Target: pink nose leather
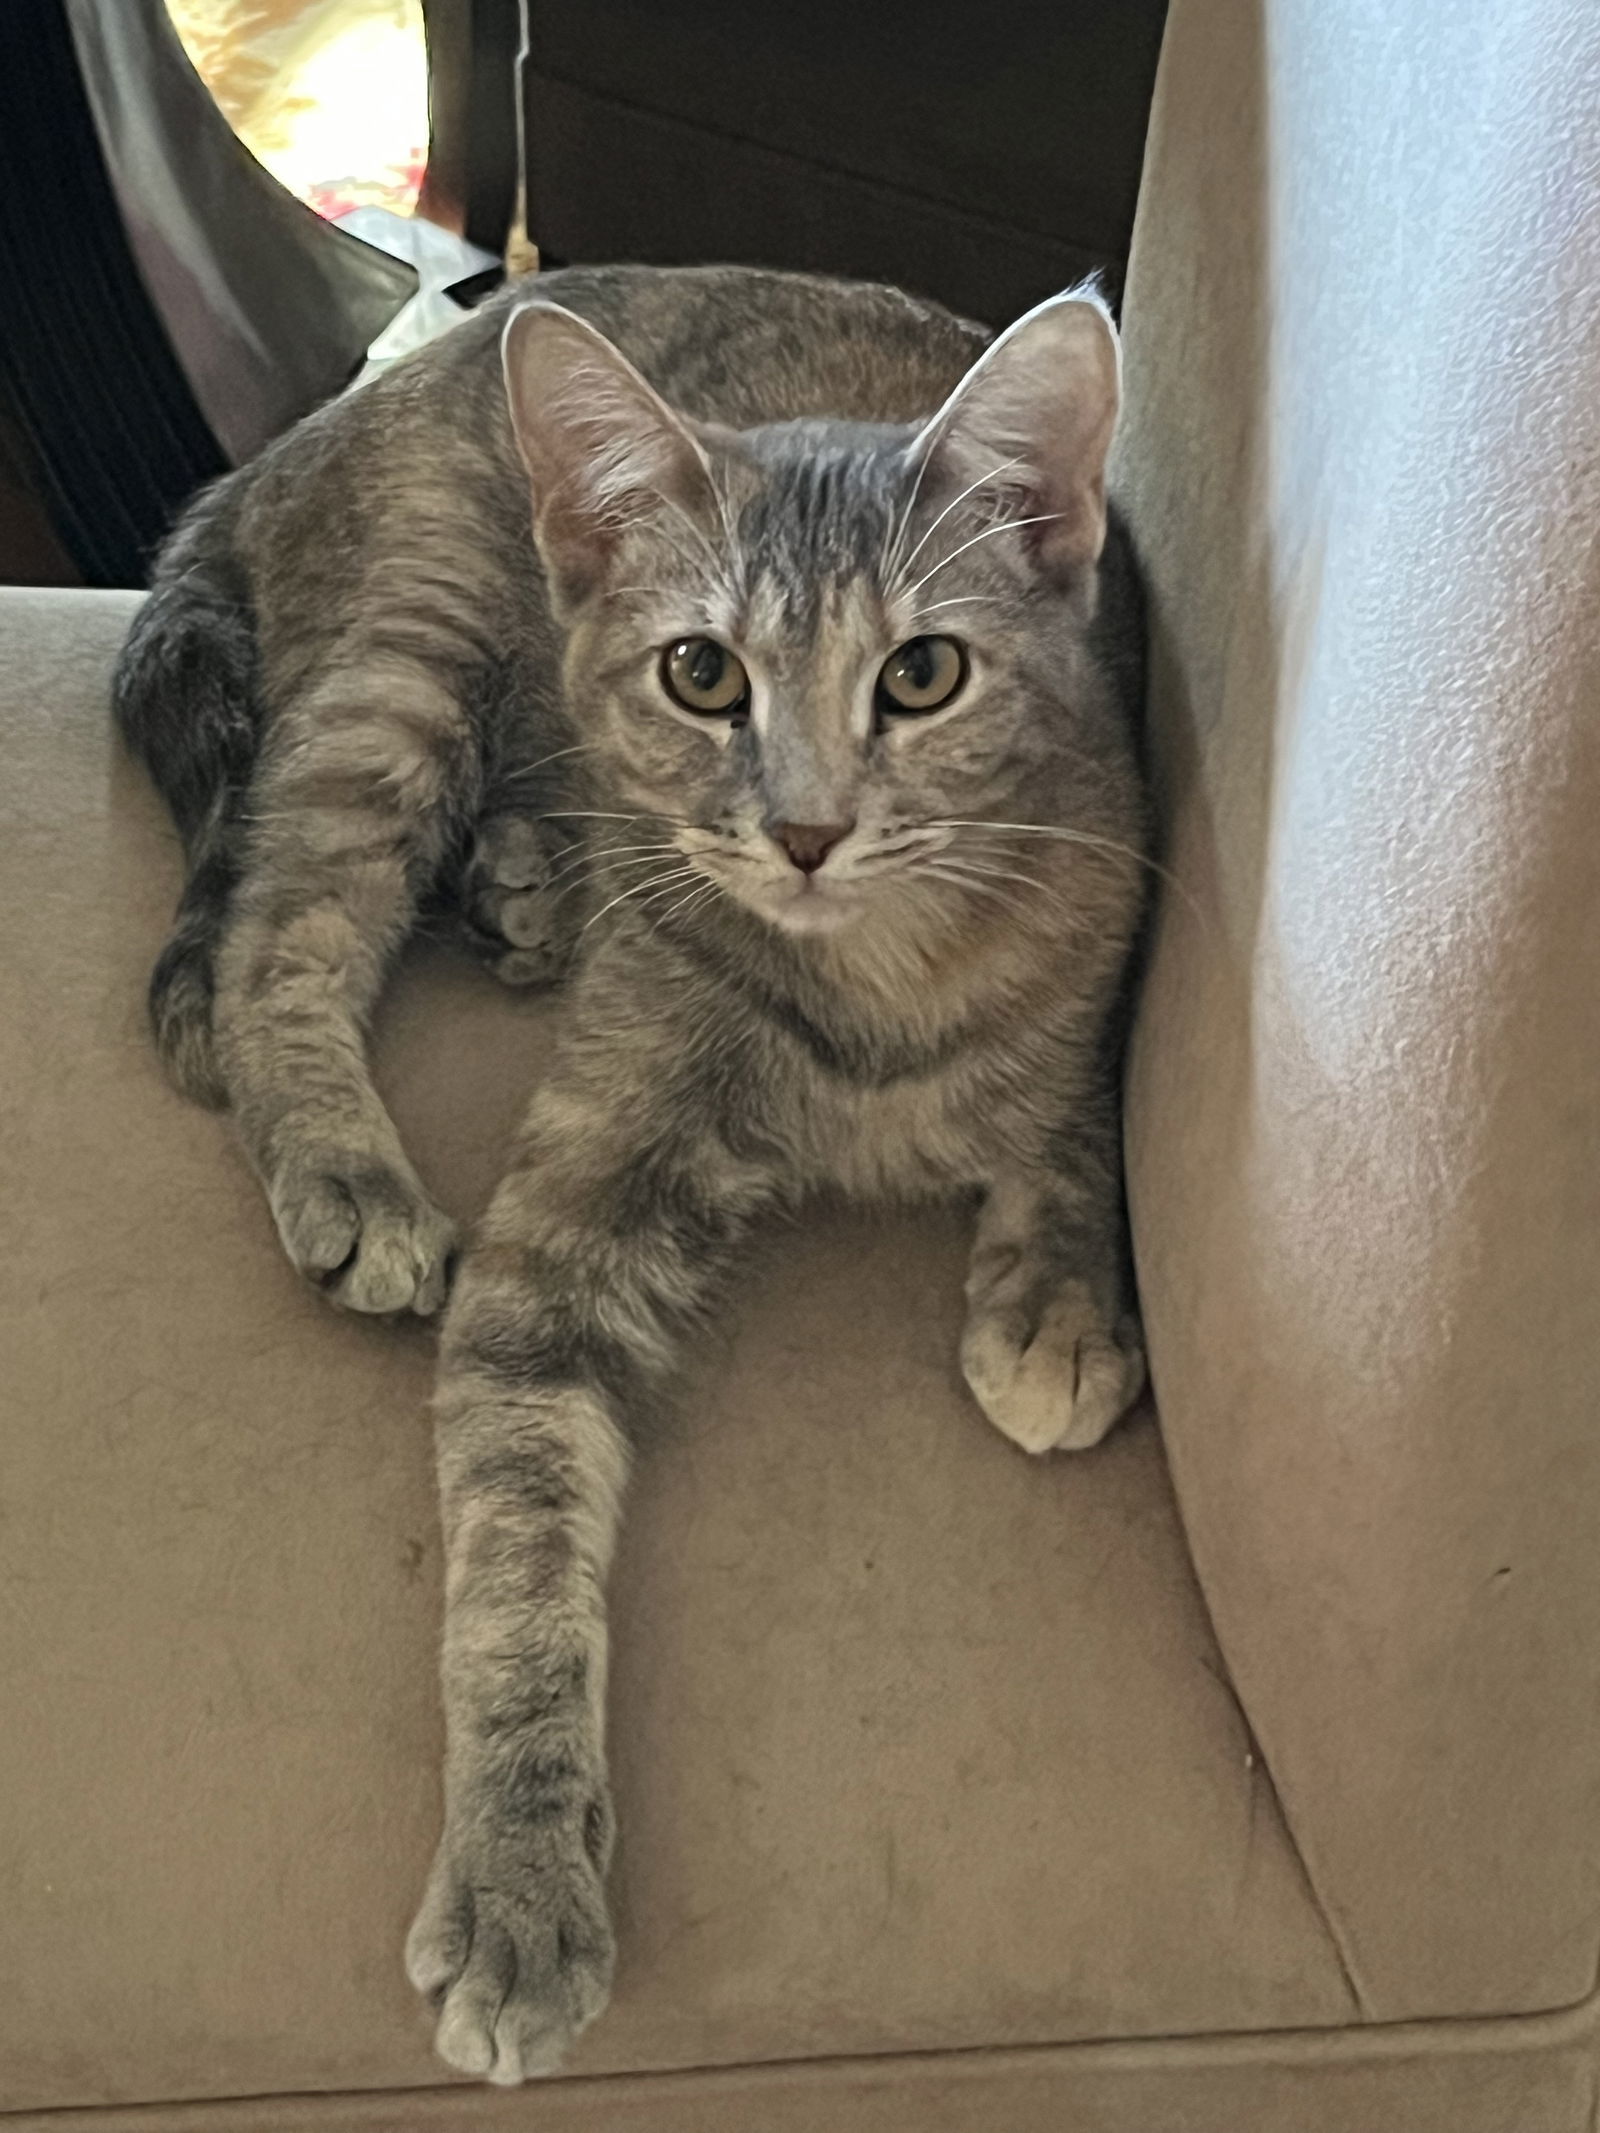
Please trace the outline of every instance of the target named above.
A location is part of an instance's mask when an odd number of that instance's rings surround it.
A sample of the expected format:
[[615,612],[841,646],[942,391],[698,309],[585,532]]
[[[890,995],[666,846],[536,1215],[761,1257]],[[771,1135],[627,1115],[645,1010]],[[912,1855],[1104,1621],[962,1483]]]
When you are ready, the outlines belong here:
[[780,823],[774,826],[771,833],[801,871],[809,875],[819,869],[829,854],[850,832],[852,823],[822,825],[789,823]]

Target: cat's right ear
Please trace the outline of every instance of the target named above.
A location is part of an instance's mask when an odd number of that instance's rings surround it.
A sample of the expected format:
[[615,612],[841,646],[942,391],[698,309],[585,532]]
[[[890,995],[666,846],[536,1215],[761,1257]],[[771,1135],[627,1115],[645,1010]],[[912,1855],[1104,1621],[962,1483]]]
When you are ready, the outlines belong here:
[[601,333],[575,314],[551,303],[533,302],[515,311],[503,334],[502,353],[513,427],[531,483],[535,537],[558,608],[570,608],[604,585],[630,530],[657,525],[666,538],[682,535],[684,518],[702,529],[714,521],[715,497],[707,455],[687,426]]

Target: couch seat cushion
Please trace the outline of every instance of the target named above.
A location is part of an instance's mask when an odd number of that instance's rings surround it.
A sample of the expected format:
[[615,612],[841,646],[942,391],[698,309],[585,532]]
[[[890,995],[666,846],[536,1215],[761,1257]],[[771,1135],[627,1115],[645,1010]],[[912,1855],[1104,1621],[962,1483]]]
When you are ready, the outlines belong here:
[[[105,677],[131,606],[126,596],[0,594],[0,745],[7,997],[0,1035],[6,1201],[0,1452],[0,2109],[424,2084],[444,2079],[399,1957],[436,1828],[439,1573],[427,1416],[428,1334],[338,1318],[292,1277],[228,1129],[166,1088],[143,1036],[142,990],[178,878],[173,835],[108,728]],[[584,2042],[575,2072],[664,2068],[826,2055],[1339,2023],[1350,2011],[1339,1967],[1216,1656],[1148,1413],[1091,1456],[1033,1463],[997,1437],[963,1395],[954,1366],[964,1225],[954,1213],[875,1219],[822,1210],[760,1252],[674,1423],[642,1450],[617,1577],[612,1736],[623,1835],[615,1882],[622,1951],[616,2007]],[[437,950],[403,973],[378,1033],[382,1076],[426,1176],[464,1211],[481,1201],[559,1006],[511,997]]]

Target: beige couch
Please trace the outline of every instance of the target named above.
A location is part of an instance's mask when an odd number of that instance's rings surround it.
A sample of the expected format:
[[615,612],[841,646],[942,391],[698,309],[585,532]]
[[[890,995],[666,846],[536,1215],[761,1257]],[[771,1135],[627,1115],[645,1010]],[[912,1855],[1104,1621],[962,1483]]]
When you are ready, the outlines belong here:
[[[1585,176],[1597,33],[1554,0],[1467,0],[1409,23],[1347,0],[1230,0],[1177,0],[1170,29],[1127,310],[1132,417],[1120,471],[1157,587],[1155,730],[1173,870],[1133,1053],[1131,1190],[1162,1427],[1144,1412],[1095,1454],[1031,1464],[992,1433],[957,1390],[958,1222],[816,1216],[755,1266],[680,1423],[644,1452],[617,1583],[620,1990],[566,2078],[513,2096],[448,2083],[399,1965],[436,1818],[438,1578],[422,1332],[336,1320],[290,1277],[226,1129],[165,1090],[143,1039],[140,992],[177,877],[172,835],[109,736],[104,685],[130,600],[78,594],[0,596],[4,1184],[0,1464],[0,2112],[5,2133],[531,2128],[571,2133],[1593,2133],[1600,1896],[1600,741],[1594,328],[1600,207]],[[423,954],[383,1015],[381,1074],[426,1173],[464,1211],[481,1200],[553,1015]]]

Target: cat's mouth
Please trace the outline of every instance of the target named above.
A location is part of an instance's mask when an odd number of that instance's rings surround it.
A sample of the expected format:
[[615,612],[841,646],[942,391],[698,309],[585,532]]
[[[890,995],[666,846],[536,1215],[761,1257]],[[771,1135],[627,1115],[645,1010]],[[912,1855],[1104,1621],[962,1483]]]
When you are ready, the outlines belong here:
[[834,932],[860,915],[871,904],[871,880],[824,865],[808,871],[753,852],[723,848],[693,852],[692,860],[723,892],[781,930],[798,934]]
[[855,842],[816,865],[790,864],[780,847],[763,850],[724,843],[689,855],[722,891],[782,932],[814,936],[838,932],[874,909],[888,888],[915,886],[926,894],[938,884],[960,885],[939,861],[949,840],[939,826],[896,828],[862,847]]
[[828,877],[824,871],[807,875],[792,869],[790,875],[772,882],[763,907],[766,914],[783,930],[800,934],[815,934],[835,931],[862,913],[866,900],[859,885],[839,877]]
[[[774,864],[754,855],[720,851],[707,869],[725,891],[778,930],[797,935],[816,936],[838,932],[870,913],[890,885],[906,884],[918,870],[909,853],[875,853],[844,868],[827,864],[810,870]],[[734,858],[745,863],[729,866],[721,863]]]

